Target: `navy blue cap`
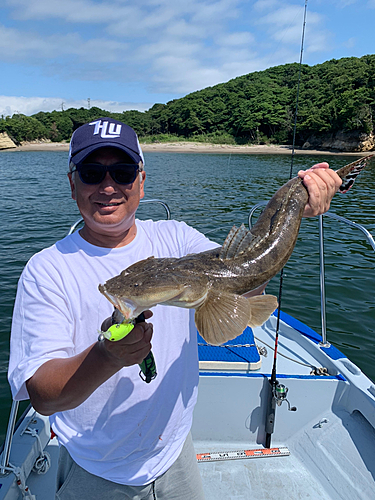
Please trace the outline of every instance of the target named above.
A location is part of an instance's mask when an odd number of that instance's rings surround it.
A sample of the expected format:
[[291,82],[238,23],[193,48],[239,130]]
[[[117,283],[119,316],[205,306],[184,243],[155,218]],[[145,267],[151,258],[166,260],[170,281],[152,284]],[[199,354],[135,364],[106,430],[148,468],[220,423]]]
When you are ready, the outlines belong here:
[[109,118],[102,118],[83,125],[74,131],[70,142],[69,157],[69,166],[71,161],[75,164],[79,164],[90,154],[98,149],[105,147],[115,147],[127,153],[135,163],[144,162],[143,154],[138,139],[136,132],[129,126],[119,121]]

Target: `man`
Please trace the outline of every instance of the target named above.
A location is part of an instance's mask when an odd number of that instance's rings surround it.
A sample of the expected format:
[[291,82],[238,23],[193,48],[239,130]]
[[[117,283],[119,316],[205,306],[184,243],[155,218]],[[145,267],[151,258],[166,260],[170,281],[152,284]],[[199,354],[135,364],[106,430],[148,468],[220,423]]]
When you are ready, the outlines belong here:
[[[83,228],[36,255],[30,260],[20,278],[13,318],[9,378],[14,399],[30,398],[33,405],[40,413],[48,415],[61,447],[56,498],[62,500],[77,498],[94,500],[99,498],[134,499],[202,500],[203,492],[190,435],[193,410],[197,395],[198,369],[196,331],[185,308],[154,307],[153,325],[145,321],[137,324],[128,336],[117,342],[97,341],[103,319],[112,315],[111,305],[98,290],[98,286],[133,263],[147,257],[176,257],[213,248],[217,245],[185,224],[174,221],[139,221],[134,218],[139,201],[144,195],[145,174],[143,156],[135,132],[128,126],[115,120],[104,118],[82,126],[73,133],[70,147],[68,175],[72,194],[84,219]],[[305,216],[326,212],[341,180],[324,162],[300,174],[310,192]],[[159,375],[148,385],[140,378],[138,366],[150,351],[153,328],[156,332],[153,345]],[[146,321],[152,317],[151,311],[145,311]]]

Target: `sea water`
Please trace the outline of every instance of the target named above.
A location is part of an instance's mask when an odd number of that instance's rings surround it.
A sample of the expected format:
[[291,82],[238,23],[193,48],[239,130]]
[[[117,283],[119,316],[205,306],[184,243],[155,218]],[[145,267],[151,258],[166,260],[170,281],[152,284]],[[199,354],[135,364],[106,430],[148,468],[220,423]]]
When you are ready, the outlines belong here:
[[[50,245],[67,234],[70,227],[80,216],[75,204],[71,198],[67,174],[67,152],[6,152],[0,153],[0,170],[2,190],[2,200],[0,279],[1,284],[0,345],[0,443],[3,439],[11,402],[11,397],[6,376],[9,353],[9,339],[12,311],[18,279],[26,262],[33,254]],[[195,153],[153,153],[145,153],[147,179],[145,187],[146,199],[157,198],[167,202],[174,219],[185,221],[221,244],[232,225],[247,224],[250,208],[259,202],[267,201],[289,177],[291,159],[289,155],[203,154]],[[375,317],[375,254],[360,232],[343,224],[324,217],[327,309],[327,339],[360,367],[371,379],[375,381],[375,354],[374,343]],[[321,333],[320,307],[318,218],[303,219],[297,245],[284,271],[282,302],[282,309]],[[334,196],[330,211],[363,225],[375,235],[375,166],[370,166],[360,176],[348,194]],[[352,156],[297,156],[294,160],[294,175],[320,161],[328,161],[335,170],[356,159]],[[138,218],[165,218],[165,211],[161,206],[144,204],[139,210]],[[272,280],[267,289],[269,293],[278,294],[278,276]]]

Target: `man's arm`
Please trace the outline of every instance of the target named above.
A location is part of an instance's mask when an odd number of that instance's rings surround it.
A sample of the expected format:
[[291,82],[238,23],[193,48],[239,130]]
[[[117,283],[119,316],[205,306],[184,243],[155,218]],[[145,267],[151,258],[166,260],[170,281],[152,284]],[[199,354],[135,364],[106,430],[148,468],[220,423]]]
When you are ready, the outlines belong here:
[[[153,328],[151,323],[142,322],[137,324],[127,336],[118,342],[103,341],[94,343],[82,352],[70,358],[52,359],[40,366],[33,376],[25,383],[33,406],[38,412],[44,415],[51,415],[57,412],[72,409],[84,402],[99,386],[124,367],[140,364],[150,351]],[[151,311],[145,311],[145,316],[148,320],[152,315]]]

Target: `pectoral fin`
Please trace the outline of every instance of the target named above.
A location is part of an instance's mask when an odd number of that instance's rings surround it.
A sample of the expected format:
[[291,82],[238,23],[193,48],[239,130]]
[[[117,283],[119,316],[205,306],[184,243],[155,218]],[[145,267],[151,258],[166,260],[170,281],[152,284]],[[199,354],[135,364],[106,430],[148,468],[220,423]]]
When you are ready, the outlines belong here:
[[225,292],[209,292],[205,301],[195,312],[195,322],[198,330],[201,335],[209,344],[216,345],[222,344],[240,335],[246,327],[251,317],[250,313],[249,302],[245,297]]
[[277,297],[270,295],[258,295],[247,299],[250,304],[250,318],[247,326],[256,327],[262,325],[269,317],[272,313],[278,306]]
[[253,327],[262,325],[277,307],[277,298],[272,295],[263,295],[247,298],[243,296],[222,292],[213,292],[209,292],[205,301],[195,312],[195,322],[200,335],[205,339],[207,343],[214,345],[219,345],[233,339],[241,334],[247,326]]

